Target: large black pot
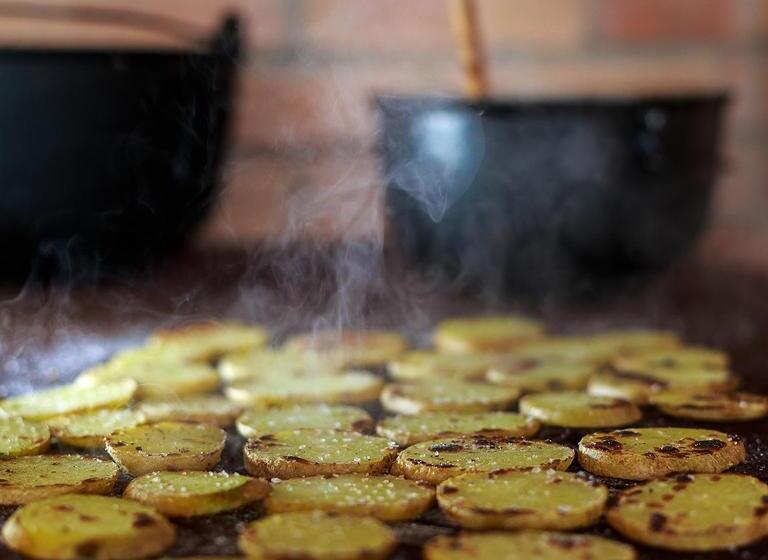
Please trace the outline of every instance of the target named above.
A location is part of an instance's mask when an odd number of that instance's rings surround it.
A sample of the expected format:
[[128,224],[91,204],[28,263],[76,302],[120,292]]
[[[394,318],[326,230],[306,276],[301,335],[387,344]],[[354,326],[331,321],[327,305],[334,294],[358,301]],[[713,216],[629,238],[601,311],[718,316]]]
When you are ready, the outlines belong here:
[[547,100],[517,100],[475,103],[454,99],[383,96],[376,99],[380,124],[378,141],[385,176],[389,240],[406,263],[470,290],[484,290],[493,294],[518,293],[542,295],[595,293],[662,270],[688,249],[706,224],[712,189],[719,168],[721,127],[726,98],[722,93],[691,96],[624,99]]
[[[0,49],[0,248],[3,258],[0,275],[39,273],[91,278],[146,266],[179,244],[210,207],[215,194],[232,96],[233,80],[240,47],[238,24],[235,18],[227,20],[213,39],[190,45],[187,50],[147,51],[134,50]],[[164,20],[134,14],[129,23],[164,25]],[[104,16],[101,12],[83,12],[87,15]],[[23,15],[24,5],[14,5]]]

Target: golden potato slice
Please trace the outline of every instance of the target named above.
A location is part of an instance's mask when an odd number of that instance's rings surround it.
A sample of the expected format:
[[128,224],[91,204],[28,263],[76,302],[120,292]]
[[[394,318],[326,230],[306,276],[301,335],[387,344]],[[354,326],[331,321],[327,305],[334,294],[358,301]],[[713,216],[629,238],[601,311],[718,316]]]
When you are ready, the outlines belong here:
[[400,453],[392,468],[392,473],[411,479],[437,484],[449,478],[468,473],[482,473],[503,470],[523,470],[535,468],[549,468],[557,470],[566,470],[572,462],[575,455],[574,451],[568,447],[548,442],[525,440],[521,438],[473,436],[460,437],[427,441],[413,445]]
[[111,497],[70,495],[55,497],[27,505],[17,510],[3,526],[2,535],[7,545],[17,552],[34,558],[67,560],[72,559],[92,558],[101,560],[146,558],[161,553],[173,545],[176,535],[174,527],[162,516],[150,508],[135,502]]
[[633,480],[645,480],[679,472],[717,473],[737,465],[746,458],[746,448],[739,437],[712,430],[681,428],[634,428],[604,433],[596,433],[585,436],[579,443],[578,456],[580,465],[587,471],[602,476]]
[[650,403],[655,406],[665,414],[671,416],[716,422],[721,421],[745,421],[761,418],[768,414],[768,396],[739,392],[730,393],[694,394],[666,391],[650,396]]
[[0,401],[0,416],[18,416],[28,420],[46,420],[55,417],[86,412],[106,408],[121,408],[131,401],[137,389],[136,383],[131,380],[125,379],[108,383],[86,390],[76,385],[67,385],[43,390],[16,396]]
[[51,436],[50,428],[45,424],[25,420],[20,417],[10,417],[8,418],[0,418],[0,460],[16,457],[41,454],[49,448]]
[[467,381],[446,379],[436,379],[410,383],[395,383],[386,385],[382,391],[380,400],[385,409],[402,414],[418,414],[430,411],[474,412],[497,410],[503,410],[512,406],[519,396],[519,390],[512,387],[505,387]]
[[106,449],[110,456],[131,475],[136,476],[157,471],[209,470],[219,462],[226,440],[226,432],[213,425],[176,422],[159,422],[161,423],[143,425],[114,433],[106,439]]
[[613,356],[620,356],[680,347],[682,343],[678,335],[672,332],[657,330],[630,329],[607,331],[586,336],[586,340],[591,352],[601,348],[610,351]]
[[465,474],[442,482],[437,489],[437,498],[440,508],[452,520],[465,528],[476,529],[548,529],[569,530],[583,527],[593,524],[603,512],[608,496],[608,489],[604,486],[592,483],[572,473],[549,470],[507,471]]
[[251,558],[270,560],[294,558],[304,560],[382,560],[389,557],[394,550],[396,543],[394,535],[388,527],[376,519],[352,515],[314,511],[276,514],[250,523],[241,535],[239,541],[240,550]]
[[203,364],[189,363],[150,353],[143,354],[139,352],[120,356],[108,362],[85,371],[77,378],[76,383],[81,388],[86,387],[90,389],[115,380],[133,379],[138,383],[139,388],[136,396],[141,399],[152,399],[175,398],[181,396],[213,392],[219,387],[219,379],[216,370],[210,366]]
[[225,427],[232,426],[243,411],[242,406],[218,395],[196,395],[182,398],[147,401],[140,404],[137,409],[151,422],[172,421],[210,424]]
[[105,438],[116,431],[134,427],[144,423],[146,419],[142,413],[131,409],[106,409],[84,414],[61,417],[48,421],[53,433],[61,443],[77,448],[92,449],[103,447]]
[[527,318],[510,316],[485,316],[454,319],[444,321],[438,324],[434,332],[433,339],[435,345],[441,352],[456,353],[499,352],[507,351],[544,335],[544,329],[540,322]]
[[373,427],[373,421],[370,415],[364,410],[356,407],[339,405],[332,406],[323,404],[307,404],[262,410],[250,410],[244,413],[237,421],[238,432],[245,437],[254,437],[279,431],[299,429],[327,429],[346,430],[365,433],[370,431]]
[[713,369],[728,369],[730,360],[727,354],[720,350],[694,346],[681,346],[678,347],[648,351],[635,352],[628,356],[632,363],[641,363],[644,369],[677,369],[690,368]]
[[229,353],[246,351],[263,346],[269,341],[269,335],[265,329],[258,325],[247,324],[233,321],[220,323],[214,322],[204,322],[188,324],[183,326],[157,330],[149,337],[147,345],[150,348],[160,348],[182,358],[187,361],[209,362]]
[[634,560],[638,557],[631,546],[593,535],[588,535],[538,531],[521,531],[513,533],[503,532],[465,533],[454,536],[439,536],[432,539],[425,545],[424,554],[425,560],[535,560]]
[[535,339],[502,355],[502,363],[508,361],[513,363],[550,364],[576,364],[596,366],[604,363],[617,356],[617,351],[611,343],[603,343],[588,336],[548,336],[544,338]]
[[266,502],[267,513],[281,513],[299,511],[320,511],[370,516],[386,522],[399,522],[417,518],[433,506],[435,494],[434,488],[430,485],[390,475],[347,474],[332,476],[320,476],[292,479],[275,484]]
[[335,375],[295,376],[273,377],[246,381],[228,386],[225,390],[226,396],[235,402],[250,406],[279,406],[308,403],[351,404],[362,403],[377,399],[383,385],[382,379],[367,372],[350,371]]
[[137,501],[152,507],[162,514],[172,517],[189,517],[214,514],[239,508],[247,504],[263,499],[270,491],[269,483],[263,480],[241,475],[222,472],[188,471],[190,472],[157,472],[144,475],[133,480],[124,491],[123,497]]
[[758,540],[768,535],[768,485],[750,476],[735,474],[682,474],[629,488],[621,493],[615,506],[607,511],[607,520],[610,525],[628,538],[646,545],[680,551],[708,551],[742,546]]
[[310,354],[298,353],[280,349],[263,348],[248,352],[227,355],[218,362],[217,367],[222,380],[226,383],[234,383],[245,380],[288,375],[293,376],[302,376],[339,373],[338,364],[332,364],[322,358]]
[[491,354],[448,354],[425,350],[407,352],[388,364],[388,371],[391,377],[400,381],[418,381],[426,378],[430,379],[442,377],[464,379],[483,379],[487,370],[494,364],[498,357]]
[[385,418],[378,423],[376,429],[378,434],[404,446],[435,439],[475,434],[487,437],[526,437],[534,435],[539,429],[539,422],[519,414],[506,412],[457,413],[450,412],[434,412],[415,415],[402,415]]
[[549,361],[526,360],[519,358],[508,357],[499,361],[486,373],[486,379],[492,383],[507,386],[515,387],[524,393],[566,390],[577,390],[586,388],[590,377],[596,373],[595,365],[587,363],[576,363]]
[[642,413],[636,405],[627,401],[611,397],[592,395],[578,391],[542,393],[529,395],[522,398],[519,404],[519,410],[523,414],[536,419],[545,424],[563,427],[580,428],[599,428],[624,426],[639,421],[642,417]]
[[259,477],[287,479],[302,476],[357,473],[378,474],[387,472],[397,453],[394,444],[383,438],[358,434],[354,432],[338,430],[303,429],[266,434],[248,441],[244,450],[245,466],[249,473]]
[[332,330],[303,334],[289,338],[284,345],[285,350],[319,359],[332,366],[343,367],[368,367],[384,364],[397,357],[406,350],[407,344],[401,335],[395,332],[374,330],[356,331],[344,331]]
[[0,462],[0,504],[7,505],[23,504],[63,494],[81,493],[88,494],[107,494],[113,489],[118,477],[118,467],[110,461],[76,455],[37,455],[18,457]]

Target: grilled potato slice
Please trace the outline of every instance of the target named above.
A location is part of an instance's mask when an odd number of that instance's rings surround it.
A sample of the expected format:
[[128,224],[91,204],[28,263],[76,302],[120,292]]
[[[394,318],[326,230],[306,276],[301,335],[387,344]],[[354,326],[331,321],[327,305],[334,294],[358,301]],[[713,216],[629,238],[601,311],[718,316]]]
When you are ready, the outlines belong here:
[[370,516],[386,522],[399,522],[417,518],[433,506],[435,493],[433,486],[390,475],[379,475],[348,474],[332,476],[321,476],[292,479],[275,484],[266,504],[267,513],[281,513],[297,511],[320,511]]
[[112,497],[71,495],[51,498],[24,506],[15,512],[2,528],[2,536],[9,547],[22,554],[35,558],[68,560],[72,559],[91,558],[103,560],[118,559],[139,559],[156,555],[171,547],[175,540],[175,529],[166,519],[152,509],[135,502]]
[[307,356],[318,358],[327,363],[339,367],[369,367],[384,364],[395,358],[405,351],[407,347],[406,342],[400,334],[394,332],[374,330],[358,331],[342,331],[335,330],[308,333],[292,337],[285,342],[284,349],[288,351]]
[[213,392],[219,387],[219,379],[216,370],[210,366],[203,364],[189,363],[163,356],[157,356],[151,353],[143,354],[137,353],[116,358],[108,362],[85,371],[77,378],[76,383],[81,391],[83,387],[90,389],[115,380],[131,379],[137,381],[139,388],[136,396],[141,399],[152,399],[175,398],[182,396]]
[[235,383],[245,380],[274,377],[328,374],[339,373],[338,364],[333,364],[316,356],[288,351],[282,349],[262,348],[248,352],[227,355],[218,362],[217,367],[222,380],[226,383]]
[[520,400],[519,409],[521,413],[534,418],[545,424],[563,427],[578,428],[599,428],[625,426],[638,421],[642,418],[642,413],[636,405],[627,401],[611,397],[592,395],[578,391],[542,393],[525,396]]
[[248,441],[244,450],[244,457],[246,469],[255,476],[284,479],[305,476],[357,473],[378,474],[387,472],[397,453],[394,445],[386,439],[340,430],[303,429],[266,434]]
[[365,433],[370,431],[374,424],[370,415],[364,410],[356,407],[339,405],[332,406],[323,404],[306,404],[262,410],[250,410],[244,413],[237,421],[237,428],[240,434],[246,437],[255,437],[280,431],[299,429],[327,429],[346,430]]
[[158,348],[180,357],[186,361],[209,362],[229,353],[246,351],[263,346],[269,341],[269,334],[262,326],[230,321],[221,323],[213,322],[203,322],[188,324],[183,326],[157,330],[149,337],[147,347],[152,348]]
[[446,320],[438,324],[434,332],[433,339],[435,345],[441,352],[455,353],[502,352],[510,350],[532,340],[543,337],[544,329],[541,323],[528,318],[509,316],[485,316]]
[[558,470],[566,470],[572,462],[575,454],[569,447],[547,442],[526,440],[506,437],[463,436],[461,437],[427,441],[413,445],[400,453],[392,468],[392,473],[411,479],[437,484],[449,478],[472,472],[489,472],[501,470],[523,470],[535,468],[550,468]]
[[352,371],[334,375],[302,376],[286,376],[251,380],[228,386],[225,391],[226,396],[235,402],[250,406],[280,406],[307,403],[352,404],[362,403],[377,399],[383,385],[381,378],[367,372]]
[[679,472],[717,473],[737,465],[746,458],[746,448],[739,437],[712,430],[671,428],[637,428],[590,434],[580,440],[578,452],[579,463],[587,471],[602,476],[632,480],[645,480]]
[[219,462],[226,440],[226,433],[218,427],[206,424],[198,424],[175,422],[159,422],[161,423],[143,425],[114,433],[106,439],[106,449],[110,456],[131,475],[136,476],[157,471],[209,470]]
[[137,389],[136,382],[128,379],[123,379],[98,386],[86,391],[82,387],[75,385],[67,385],[43,390],[8,398],[0,402],[0,416],[18,416],[28,420],[45,420],[60,416],[82,413],[105,408],[121,408],[130,402]]
[[651,396],[650,403],[655,406],[663,413],[670,416],[715,422],[724,421],[745,421],[761,418],[768,414],[768,396],[742,392],[709,394],[695,394],[665,391]]
[[635,352],[628,357],[634,363],[641,363],[644,369],[691,369],[696,368],[705,369],[727,369],[730,364],[729,356],[723,351],[709,348],[693,346],[682,346],[678,347],[639,352]]
[[449,412],[433,412],[416,415],[402,415],[385,418],[378,423],[376,429],[377,433],[403,446],[407,446],[424,441],[473,434],[488,437],[526,437],[534,435],[539,429],[539,422],[519,414],[506,412],[457,413]]
[[263,499],[270,491],[269,483],[263,480],[241,475],[221,472],[188,471],[190,472],[157,472],[144,475],[132,480],[125,490],[122,497],[137,501],[152,507],[161,513],[170,517],[189,517],[214,514],[225,511],[237,509],[247,504]]
[[743,546],[768,535],[768,485],[750,476],[735,474],[683,474],[650,482],[624,490],[620,495],[616,505],[607,511],[607,520],[610,525],[628,538],[646,545],[680,551],[709,551]]
[[454,536],[438,536],[427,542],[424,551],[424,560],[477,560],[481,559],[510,560],[636,560],[637,555],[631,546],[594,535],[573,534],[541,531],[521,531],[513,533],[503,532],[465,533]]
[[430,411],[475,412],[507,409],[512,406],[519,396],[519,390],[512,387],[504,387],[459,380],[438,379],[409,383],[395,383],[386,385],[382,391],[380,400],[385,409],[402,414],[418,414]]
[[110,461],[76,455],[36,455],[19,457],[0,462],[0,504],[7,505],[24,504],[58,495],[75,493],[94,494],[108,494],[113,488],[118,478],[118,467]]
[[246,556],[259,559],[300,558],[304,560],[382,560],[389,557],[394,550],[396,542],[394,535],[388,527],[376,519],[346,514],[332,514],[318,511],[275,514],[250,523],[241,535],[239,541],[239,547]]
[[524,393],[585,389],[590,378],[596,371],[595,366],[588,363],[570,363],[566,362],[526,360],[521,358],[508,357],[497,362],[486,374],[486,378],[489,382],[500,385],[515,387]]
[[483,379],[487,370],[494,364],[498,357],[491,354],[448,354],[425,350],[419,350],[406,353],[388,363],[388,371],[391,377],[400,381],[416,381],[424,379],[446,378],[465,379]]
[[41,454],[49,448],[51,436],[50,428],[45,424],[25,420],[20,417],[10,417],[8,418],[0,418],[0,460],[16,457]]
[[612,356],[620,356],[637,354],[647,352],[661,351],[680,347],[682,343],[678,335],[672,332],[659,330],[645,329],[623,329],[618,330],[611,330],[593,334],[585,337],[590,350],[603,349],[610,352]]
[[463,527],[473,529],[547,529],[570,530],[591,525],[600,517],[608,497],[608,489],[604,486],[592,483],[572,473],[549,470],[529,471],[503,471],[465,474],[442,482],[437,489],[437,497],[440,508],[450,518]]
[[61,443],[74,447],[87,449],[103,448],[105,438],[116,431],[134,427],[144,423],[146,419],[142,413],[131,409],[106,409],[84,414],[61,417],[48,421],[53,433]]
[[150,422],[172,421],[210,424],[222,427],[232,426],[243,411],[242,406],[218,395],[197,395],[178,399],[167,399],[156,401],[149,401],[139,404],[138,409],[146,418]]

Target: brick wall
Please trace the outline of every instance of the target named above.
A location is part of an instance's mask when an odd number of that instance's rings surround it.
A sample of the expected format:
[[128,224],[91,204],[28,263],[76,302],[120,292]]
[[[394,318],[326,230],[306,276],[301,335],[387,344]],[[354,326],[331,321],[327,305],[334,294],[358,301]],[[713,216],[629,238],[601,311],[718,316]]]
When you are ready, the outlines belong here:
[[[368,100],[373,92],[459,92],[460,80],[443,0],[82,0],[93,5],[126,6],[171,15],[210,27],[220,14],[234,6],[245,15],[251,52],[243,71],[234,149],[221,204],[201,237],[208,243],[241,242],[279,235],[308,236],[370,235],[381,229],[376,162],[370,151],[374,124]],[[719,190],[716,223],[720,229],[758,228],[765,225],[764,149],[768,108],[768,0],[478,0],[490,55],[493,91],[499,95],[617,94],[729,88],[735,97],[729,123],[728,168]],[[12,23],[0,18],[0,42],[38,42],[42,36],[52,42],[166,44],[168,40],[137,31],[73,30],[73,26],[48,22],[36,25]],[[62,6],[69,2],[48,0]]]

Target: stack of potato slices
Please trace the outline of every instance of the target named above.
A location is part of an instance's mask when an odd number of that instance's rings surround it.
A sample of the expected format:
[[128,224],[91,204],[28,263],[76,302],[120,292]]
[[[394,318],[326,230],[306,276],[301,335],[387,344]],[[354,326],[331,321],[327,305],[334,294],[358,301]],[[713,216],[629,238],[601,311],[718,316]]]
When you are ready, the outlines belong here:
[[[410,348],[403,335],[386,330],[301,332],[274,346],[265,327],[240,323],[200,323],[155,331],[143,346],[122,351],[106,362],[80,373],[74,383],[0,400],[0,505],[18,507],[1,528],[4,545],[30,558],[139,559],[174,553],[178,526],[186,520],[248,511],[251,520],[226,548],[259,559],[347,560],[384,559],[395,554],[401,523],[439,519],[445,530],[424,544],[423,557],[432,560],[493,559],[636,559],[635,544],[686,553],[745,547],[768,535],[768,485],[751,476],[727,472],[747,459],[747,442],[713,423],[750,422],[768,415],[768,397],[736,391],[739,381],[723,351],[685,344],[674,332],[631,330],[574,335],[550,334],[542,323],[520,316],[453,318],[434,327],[432,348]],[[595,526],[610,525],[616,540],[594,534]],[[643,419],[649,409],[656,409],[652,424]]]

